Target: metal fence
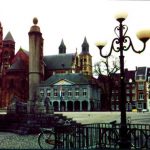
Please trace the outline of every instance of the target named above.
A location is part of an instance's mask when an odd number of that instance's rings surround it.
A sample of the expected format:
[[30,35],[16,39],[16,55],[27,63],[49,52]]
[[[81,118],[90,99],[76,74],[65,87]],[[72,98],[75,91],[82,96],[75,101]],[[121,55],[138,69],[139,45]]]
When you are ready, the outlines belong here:
[[[55,145],[56,149],[83,149],[102,148],[106,148],[119,149],[119,144],[120,140],[119,135],[120,128],[120,124],[105,123],[101,123],[99,124],[95,124],[79,125],[59,126],[55,127],[55,139],[62,142],[62,144],[57,144]],[[145,148],[146,149],[150,149],[150,125],[130,124],[128,124],[127,127],[128,131],[127,136],[128,134],[128,141],[130,144],[130,148],[133,149],[141,149]]]

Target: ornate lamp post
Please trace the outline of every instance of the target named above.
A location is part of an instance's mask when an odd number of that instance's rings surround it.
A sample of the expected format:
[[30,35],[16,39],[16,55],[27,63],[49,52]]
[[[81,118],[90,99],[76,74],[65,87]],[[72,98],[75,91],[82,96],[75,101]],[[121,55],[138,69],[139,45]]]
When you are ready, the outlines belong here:
[[114,30],[114,31],[117,36],[117,37],[112,40],[110,51],[107,55],[103,55],[102,52],[102,48],[107,44],[104,42],[100,42],[96,44],[100,51],[100,56],[105,57],[103,58],[108,58],[111,54],[113,50],[116,52],[120,52],[120,57],[119,55],[120,61],[120,89],[121,87],[120,96],[120,105],[121,117],[120,136],[120,148],[129,148],[129,144],[127,136],[127,132],[126,113],[126,103],[125,82],[124,63],[124,58],[123,51],[127,51],[130,48],[132,48],[134,52],[139,53],[143,52],[145,50],[146,44],[146,43],[150,37],[150,31],[148,30],[144,30],[137,33],[137,37],[143,42],[143,46],[144,45],[142,50],[135,50],[131,38],[128,36],[126,34],[128,30],[128,26],[124,25],[123,26],[123,21],[126,19],[127,15],[126,13],[123,13],[116,15],[116,19],[119,23],[119,26],[116,26]]

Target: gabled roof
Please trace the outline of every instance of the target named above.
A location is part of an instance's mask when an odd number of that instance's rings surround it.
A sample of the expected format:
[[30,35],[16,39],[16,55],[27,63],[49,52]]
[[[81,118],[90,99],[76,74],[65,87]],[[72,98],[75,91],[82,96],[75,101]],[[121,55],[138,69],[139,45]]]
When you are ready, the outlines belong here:
[[61,80],[64,80],[69,82],[72,83],[79,85],[84,84],[90,84],[91,82],[90,78],[87,76],[80,73],[76,73],[72,74],[72,73],[67,74],[63,73],[65,74],[56,74],[50,77],[45,81],[43,81],[41,85],[53,85]]
[[137,70],[136,75],[145,75],[146,73],[146,67],[138,67]]
[[146,80],[147,74],[147,67],[138,67],[135,75],[135,80]]
[[62,69],[68,69],[72,68],[72,63],[73,65],[74,59],[76,54],[74,53],[70,53],[72,54],[64,54],[54,55],[44,56],[44,63],[46,64],[46,68],[49,70],[53,70],[57,69],[55,70]]
[[53,84],[56,85],[72,85],[76,84],[72,82],[65,79],[61,79],[55,83]]
[[20,48],[13,59],[12,63],[13,63],[19,58],[20,58],[24,61],[28,61],[29,59],[29,52],[25,50],[20,47]]
[[13,63],[7,71],[7,72],[20,71],[25,71],[26,67],[25,69],[25,63],[22,59],[18,58],[17,59],[15,62],[16,63]]
[[4,41],[11,41],[15,42],[10,32],[8,32],[4,39]]

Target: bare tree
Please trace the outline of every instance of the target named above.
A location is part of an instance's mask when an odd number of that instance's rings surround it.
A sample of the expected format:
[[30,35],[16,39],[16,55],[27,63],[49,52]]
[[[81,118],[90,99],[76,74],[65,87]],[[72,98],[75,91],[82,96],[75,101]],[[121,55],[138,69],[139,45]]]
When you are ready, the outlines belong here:
[[113,75],[119,71],[120,70],[119,63],[119,59],[117,57],[111,56],[105,59],[103,58],[98,62],[94,64],[94,73],[97,77],[98,75],[98,79],[100,83],[102,92],[101,101],[101,106],[102,110],[107,111],[111,111],[111,102],[112,92],[112,88],[114,80],[113,79]]

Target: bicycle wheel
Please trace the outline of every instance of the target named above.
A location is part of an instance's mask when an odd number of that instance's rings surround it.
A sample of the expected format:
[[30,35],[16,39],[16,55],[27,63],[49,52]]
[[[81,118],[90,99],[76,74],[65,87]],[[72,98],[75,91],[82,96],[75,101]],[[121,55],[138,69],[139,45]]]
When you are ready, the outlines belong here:
[[102,141],[103,145],[105,145],[106,148],[114,148],[119,147],[119,137],[117,133],[117,131],[112,130],[108,129],[110,130],[106,130],[102,135],[102,139],[103,137]]
[[141,129],[131,129],[128,134],[130,141],[131,148],[142,149],[144,146],[145,148],[146,141],[146,137],[144,133]]
[[41,149],[54,149],[55,147],[55,134],[52,132],[44,131],[42,132],[41,132],[38,138],[38,143]]

